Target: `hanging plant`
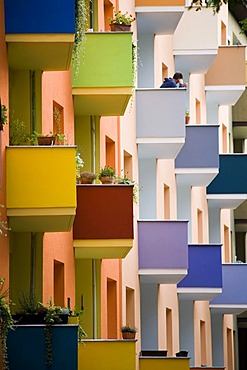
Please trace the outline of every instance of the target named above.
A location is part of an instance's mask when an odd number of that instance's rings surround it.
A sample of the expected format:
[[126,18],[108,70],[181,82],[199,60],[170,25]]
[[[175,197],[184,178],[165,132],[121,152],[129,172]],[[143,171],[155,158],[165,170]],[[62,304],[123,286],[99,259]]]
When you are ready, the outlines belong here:
[[74,74],[73,78],[74,78],[78,75],[80,66],[81,59],[85,58],[84,57],[85,49],[86,36],[85,33],[87,29],[88,25],[88,17],[89,11],[88,6],[86,2],[86,0],[76,0],[75,3],[75,37],[73,49],[72,59]]
[[[0,220],[0,236],[5,236],[6,238],[7,234],[7,231],[11,230],[8,227],[8,225],[6,221]],[[0,204],[0,208],[4,208],[4,206]],[[1,213],[0,211],[0,215],[1,217]]]
[[1,98],[0,101],[0,131],[4,130],[3,129],[3,127],[6,123],[7,125],[7,108],[6,106],[1,104]]
[[8,370],[9,368],[8,358],[7,347],[7,339],[8,331],[14,329],[14,321],[11,315],[10,311],[9,302],[7,298],[9,293],[8,289],[4,291],[4,286],[5,280],[4,278],[0,278],[0,334],[2,349],[2,369],[4,370]]

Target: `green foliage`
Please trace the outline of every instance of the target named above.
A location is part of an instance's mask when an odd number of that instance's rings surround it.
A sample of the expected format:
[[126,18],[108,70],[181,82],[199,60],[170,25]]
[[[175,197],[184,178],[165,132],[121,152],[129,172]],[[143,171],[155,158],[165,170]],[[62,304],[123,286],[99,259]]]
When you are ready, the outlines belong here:
[[[11,230],[8,227],[7,221],[0,220],[0,236],[5,236],[6,238],[7,234],[7,231]],[[4,208],[4,206],[0,204],[0,208]],[[0,215],[1,217],[1,213],[0,211]]]
[[129,325],[126,325],[121,327],[121,331],[122,333],[126,332],[135,333],[137,332],[137,328],[133,326]]
[[79,179],[80,177],[81,169],[83,168],[84,164],[84,162],[80,155],[80,153],[77,149],[76,152],[76,178]]
[[0,130],[3,130],[3,127],[6,123],[7,125],[7,108],[6,106],[1,104],[1,99],[0,101]]
[[27,145],[28,141],[28,135],[26,132],[26,127],[25,123],[17,118],[13,118],[10,123],[9,130],[9,145],[15,146],[19,146]]
[[116,173],[116,171],[113,167],[109,166],[105,166],[101,168],[98,175],[99,179],[103,177],[115,177]]
[[135,18],[131,15],[132,14],[128,15],[128,12],[124,13],[121,13],[121,11],[116,12],[115,10],[114,12],[114,18],[108,17],[108,20],[109,24],[117,24],[122,25],[120,24],[127,25],[131,25],[131,23],[135,21]]
[[135,181],[130,179],[125,175],[124,176],[116,178],[116,183],[120,184],[133,185],[134,185],[133,190],[133,200],[135,204],[137,204],[139,199],[138,194],[139,190],[138,185]]
[[5,280],[4,278],[0,278],[0,333],[2,349],[2,369],[4,370],[8,370],[9,368],[7,349],[7,339],[8,331],[14,329],[14,321],[11,315],[8,298],[9,292],[8,290],[4,290],[4,286]]

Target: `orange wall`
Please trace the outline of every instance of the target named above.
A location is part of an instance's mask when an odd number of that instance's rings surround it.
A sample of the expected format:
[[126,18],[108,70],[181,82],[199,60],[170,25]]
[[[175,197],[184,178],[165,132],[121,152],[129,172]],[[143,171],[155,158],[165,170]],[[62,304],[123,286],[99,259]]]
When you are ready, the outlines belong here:
[[[71,297],[71,308],[73,309],[75,305],[75,267],[73,243],[72,231],[65,233],[45,233],[43,241],[43,302],[45,303],[49,301],[50,297],[54,297],[54,293],[53,289],[54,283],[54,260],[64,263],[64,268],[65,290],[64,294],[65,300],[64,304],[67,305],[67,297]],[[46,134],[53,130],[53,101],[55,101],[64,108],[64,122],[65,144],[74,144],[74,125],[73,102],[71,87],[71,71],[66,72],[44,72],[42,78],[42,131]],[[59,173],[58,175],[58,187],[59,185]]]
[[[8,74],[7,51],[7,47],[5,42],[4,25],[4,17],[3,0],[0,3],[0,93],[1,103],[8,107],[9,96],[8,95]],[[4,125],[4,131],[0,131],[0,204],[5,205],[5,146],[8,145],[8,125]],[[6,284],[6,289],[8,285],[9,273],[9,237],[0,237],[0,277],[4,277],[7,279]],[[1,219],[6,219],[6,209],[0,209],[0,213],[2,214]]]

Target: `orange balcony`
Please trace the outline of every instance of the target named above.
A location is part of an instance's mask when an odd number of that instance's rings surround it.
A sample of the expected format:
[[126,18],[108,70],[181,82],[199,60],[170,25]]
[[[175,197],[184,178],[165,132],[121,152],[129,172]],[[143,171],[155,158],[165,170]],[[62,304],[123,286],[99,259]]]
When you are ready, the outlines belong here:
[[124,258],[132,247],[133,243],[133,186],[129,185],[77,185],[77,209],[74,224],[74,237],[75,257],[78,258]]
[[225,105],[234,105],[243,93],[245,89],[246,81],[245,58],[245,46],[220,46],[218,52],[218,54],[214,60],[205,77],[205,83],[206,99],[208,104]]

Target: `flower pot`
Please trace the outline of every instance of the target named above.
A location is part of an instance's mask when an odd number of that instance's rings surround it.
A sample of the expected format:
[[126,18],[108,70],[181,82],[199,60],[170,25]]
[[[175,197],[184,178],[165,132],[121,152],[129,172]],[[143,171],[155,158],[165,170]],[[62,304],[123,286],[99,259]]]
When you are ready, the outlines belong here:
[[102,184],[113,184],[114,180],[114,177],[102,176],[104,177],[99,178]]
[[190,120],[190,116],[185,116],[185,124],[189,124]]
[[180,352],[176,353],[176,357],[187,357],[188,355],[188,351],[178,351]]
[[140,356],[145,357],[167,357],[167,350],[144,350],[140,352]]
[[39,136],[41,137],[37,137],[38,145],[50,146],[55,144],[56,138],[55,136]]
[[136,333],[128,332],[122,332],[122,338],[125,339],[135,339],[135,337]]
[[80,183],[83,184],[92,184],[93,182],[93,180],[88,178],[80,178]]
[[111,31],[116,32],[130,32],[131,25],[120,24],[112,23],[114,24],[110,24],[111,30]]

